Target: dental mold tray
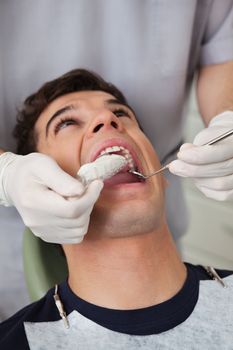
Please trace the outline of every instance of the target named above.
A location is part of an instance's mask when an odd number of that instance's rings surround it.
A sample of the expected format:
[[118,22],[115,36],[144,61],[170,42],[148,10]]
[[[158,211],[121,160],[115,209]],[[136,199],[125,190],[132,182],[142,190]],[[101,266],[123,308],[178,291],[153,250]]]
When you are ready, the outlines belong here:
[[120,155],[114,154],[110,154],[112,155],[105,155],[101,156],[98,158],[93,162],[84,164],[79,170],[77,174],[77,177],[81,180],[84,185],[88,185],[91,182],[97,179],[105,180],[112,177],[113,176],[119,172],[127,163],[127,162],[126,158]]

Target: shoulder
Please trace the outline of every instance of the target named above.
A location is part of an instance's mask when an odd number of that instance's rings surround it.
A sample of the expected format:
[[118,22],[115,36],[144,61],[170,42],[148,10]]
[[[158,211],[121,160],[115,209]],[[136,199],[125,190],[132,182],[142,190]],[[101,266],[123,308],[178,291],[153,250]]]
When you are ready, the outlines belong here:
[[233,271],[229,270],[215,268],[208,266],[203,266],[199,265],[195,266],[191,264],[187,264],[189,268],[194,271],[196,276],[199,281],[199,299],[206,299],[206,303],[210,298],[210,294],[212,302],[215,300],[218,305],[225,304],[225,307],[229,307],[233,309]]
[[220,278],[224,279],[228,277],[229,276],[233,276],[233,270],[221,269],[209,266],[201,265],[195,265],[188,263],[186,264],[195,271],[199,280],[208,280],[213,279],[213,275],[210,270],[214,270],[218,274]]
[[194,319],[198,320],[199,327],[203,327],[203,330],[208,324],[211,319],[211,326],[222,337],[226,336],[227,339],[233,326],[233,271],[220,269],[211,270],[211,272],[215,271],[217,275],[209,273],[208,272],[205,267],[191,265],[191,268],[195,270],[197,278],[199,279],[199,283],[198,300],[193,315]]
[[18,348],[23,349],[28,349],[27,339],[25,334],[24,325],[25,322],[34,322],[51,321],[59,319],[59,315],[53,301],[53,290],[50,290],[43,298],[38,301],[31,304],[25,307],[19,311],[14,315],[5,321],[0,324],[0,349],[11,349],[15,348],[15,344],[18,344]]
[[233,12],[233,0],[219,1],[205,1],[199,0],[198,5],[197,11],[198,15],[194,29],[194,34],[195,41],[201,27],[203,28],[201,38],[201,50],[199,53],[199,62],[201,66],[226,62],[233,59],[233,54],[233,28],[232,24]]

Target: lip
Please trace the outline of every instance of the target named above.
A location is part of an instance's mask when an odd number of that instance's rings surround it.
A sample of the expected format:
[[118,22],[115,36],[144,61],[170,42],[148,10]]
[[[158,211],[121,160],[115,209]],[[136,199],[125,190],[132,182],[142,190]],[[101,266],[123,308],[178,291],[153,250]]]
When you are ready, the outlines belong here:
[[141,173],[142,171],[142,165],[137,155],[137,153],[133,146],[125,140],[120,138],[112,138],[101,142],[95,146],[95,150],[92,151],[89,158],[88,162],[92,162],[96,160],[96,159],[105,148],[115,146],[121,146],[129,150],[130,153],[136,166]]
[[132,196],[132,193],[138,193],[138,191],[148,191],[148,183],[146,182],[137,182],[133,183],[124,183],[118,184],[111,186],[104,186],[103,193],[107,194],[111,194],[114,193],[114,195],[123,196],[128,196],[130,193]]

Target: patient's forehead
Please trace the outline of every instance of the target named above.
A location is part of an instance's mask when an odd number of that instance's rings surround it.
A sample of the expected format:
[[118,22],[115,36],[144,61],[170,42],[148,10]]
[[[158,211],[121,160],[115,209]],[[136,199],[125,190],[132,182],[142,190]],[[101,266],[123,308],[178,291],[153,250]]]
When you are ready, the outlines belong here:
[[97,90],[98,91],[84,91],[74,92],[60,96],[51,102],[41,114],[40,116],[47,115],[65,106],[65,105],[72,104],[76,103],[82,105],[80,104],[89,103],[87,104],[91,106],[98,105],[102,105],[106,100],[115,98],[114,96],[106,92]]

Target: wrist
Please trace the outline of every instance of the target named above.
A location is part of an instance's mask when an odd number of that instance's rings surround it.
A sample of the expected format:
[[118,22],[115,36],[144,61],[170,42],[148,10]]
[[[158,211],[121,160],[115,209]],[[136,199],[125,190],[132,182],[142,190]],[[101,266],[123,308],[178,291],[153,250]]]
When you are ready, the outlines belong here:
[[7,194],[7,193],[5,186],[7,177],[8,179],[7,170],[8,166],[17,158],[22,156],[20,156],[10,152],[5,152],[1,154],[0,155],[0,205],[8,206],[12,206],[13,204]]
[[219,125],[222,126],[223,124],[227,126],[228,125],[232,127],[233,123],[233,111],[229,110],[227,110],[217,115],[212,118],[209,124],[209,126],[215,126]]

